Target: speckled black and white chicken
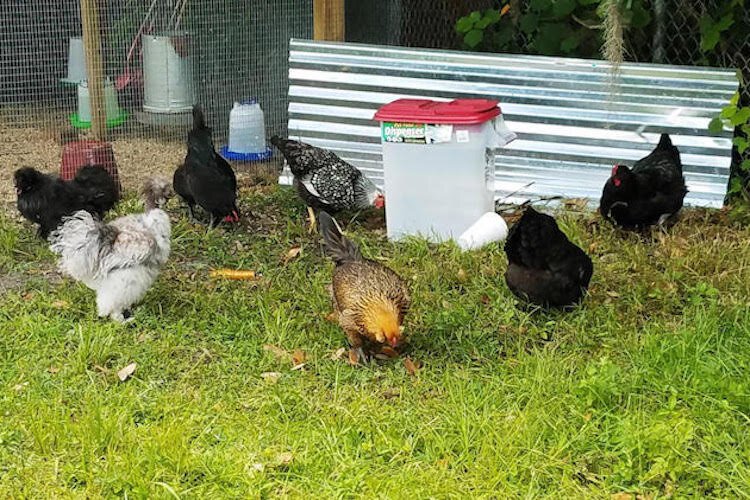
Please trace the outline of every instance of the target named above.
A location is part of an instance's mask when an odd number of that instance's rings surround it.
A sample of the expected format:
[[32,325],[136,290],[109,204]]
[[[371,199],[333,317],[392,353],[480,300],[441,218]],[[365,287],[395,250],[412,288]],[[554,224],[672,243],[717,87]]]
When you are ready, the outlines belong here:
[[300,197],[308,207],[311,222],[310,231],[315,230],[315,212],[322,210],[331,214],[346,210],[362,210],[370,207],[383,208],[384,198],[381,190],[359,170],[330,151],[301,142],[274,136],[271,141],[283,154],[294,177],[294,185]]
[[108,317],[118,322],[124,322],[131,318],[130,308],[141,300],[156,279],[162,266],[166,263],[170,253],[171,224],[168,215],[160,207],[165,204],[171,193],[171,187],[168,181],[156,179],[146,182],[143,191],[146,209],[144,213],[126,215],[107,223],[95,219],[87,211],[79,211],[64,220],[61,226],[50,235],[50,249],[59,256],[58,264],[61,271],[95,291],[99,317]]

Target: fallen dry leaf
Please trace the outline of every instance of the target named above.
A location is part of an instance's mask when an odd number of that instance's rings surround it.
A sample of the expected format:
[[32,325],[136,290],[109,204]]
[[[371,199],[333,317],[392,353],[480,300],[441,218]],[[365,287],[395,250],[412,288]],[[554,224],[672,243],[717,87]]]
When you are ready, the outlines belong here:
[[563,204],[568,208],[582,210],[586,209],[589,202],[588,199],[582,198],[571,198],[563,201]]
[[276,459],[279,466],[287,466],[292,462],[294,458],[293,454],[289,452],[285,452],[278,455]]
[[123,382],[129,379],[133,375],[136,370],[137,364],[133,362],[124,367],[117,372],[117,375],[120,381]]
[[22,299],[25,301],[27,301],[31,300],[34,296],[35,295],[34,292],[27,292],[22,295]]
[[335,361],[340,360],[344,358],[347,352],[347,348],[341,347],[335,351],[331,354],[330,359]]
[[359,357],[357,353],[354,349],[350,349],[348,353],[348,360],[349,364],[355,366],[357,365],[359,361]]
[[621,295],[616,292],[612,291],[607,291],[606,294],[610,297],[615,298],[619,298],[620,296]]
[[46,370],[51,374],[57,374],[60,370],[60,368],[56,366],[51,366]]
[[69,303],[67,301],[63,300],[57,300],[52,302],[52,307],[58,309],[66,309],[69,307]]
[[491,300],[489,296],[487,294],[483,294],[480,299],[483,304],[486,305],[490,304]]
[[287,351],[277,346],[269,344],[263,345],[263,349],[271,353],[278,358],[286,360],[291,358],[292,355]]
[[417,362],[415,363],[410,357],[406,357],[403,361],[405,369],[410,376],[416,376],[417,373],[421,365]]
[[101,373],[106,375],[107,374],[111,371],[110,370],[97,364],[95,364],[94,367],[95,370]]
[[466,283],[468,280],[468,275],[466,271],[462,268],[461,267],[458,271],[456,276],[458,281],[461,283]]
[[381,393],[381,397],[385,399],[390,399],[395,398],[400,396],[400,392],[398,389],[394,388],[388,388],[390,389],[386,389]]
[[285,264],[301,255],[302,251],[302,247],[293,247],[288,251],[283,260]]
[[385,355],[388,358],[392,358],[397,357],[400,355],[399,354],[396,350],[389,346],[382,346],[381,349],[381,354]]
[[635,496],[635,495],[625,492],[619,492],[621,493],[616,493],[611,495],[610,498],[612,500],[633,500]]
[[291,369],[291,371],[295,371],[302,370],[306,365],[306,363],[299,363],[301,364],[294,365]]
[[306,353],[300,349],[295,349],[292,354],[292,363],[296,366],[305,364],[307,357]]
[[15,385],[13,388],[16,392],[19,392],[26,388],[29,384],[28,380],[27,382],[23,382]]
[[252,469],[255,471],[259,472],[263,472],[265,468],[263,464],[261,463],[256,463],[252,465]]
[[268,382],[273,384],[277,383],[282,374],[278,372],[265,372],[260,374],[261,378],[262,378]]

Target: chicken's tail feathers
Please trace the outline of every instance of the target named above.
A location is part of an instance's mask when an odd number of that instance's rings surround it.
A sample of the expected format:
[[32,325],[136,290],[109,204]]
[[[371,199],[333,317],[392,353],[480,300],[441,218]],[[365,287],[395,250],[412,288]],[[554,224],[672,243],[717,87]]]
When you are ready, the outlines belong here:
[[77,279],[82,280],[95,275],[105,248],[113,245],[117,235],[116,230],[93,217],[89,212],[81,210],[76,212],[71,216],[63,218],[62,224],[49,235],[50,250],[61,257],[58,263],[61,271]]
[[670,135],[667,133],[662,133],[660,137],[660,140],[657,146],[657,148],[669,148],[673,147],[673,143],[672,143]]
[[327,212],[321,211],[318,216],[320,231],[324,240],[327,253],[338,266],[344,263],[362,260],[362,256],[357,246],[343,235],[337,223]]
[[205,116],[202,108],[199,104],[194,105],[192,110],[193,120],[193,129],[199,129],[206,128]]

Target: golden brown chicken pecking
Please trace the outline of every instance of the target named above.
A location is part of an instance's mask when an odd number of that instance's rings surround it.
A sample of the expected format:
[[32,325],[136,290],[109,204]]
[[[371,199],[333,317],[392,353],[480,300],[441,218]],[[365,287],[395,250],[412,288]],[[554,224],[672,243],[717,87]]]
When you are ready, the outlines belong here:
[[402,343],[404,330],[403,322],[410,304],[409,291],[406,284],[398,274],[380,263],[364,258],[355,244],[343,236],[333,218],[325,212],[321,212],[319,217],[320,229],[329,255],[336,265],[333,272],[332,295],[334,310],[339,324],[344,330],[352,348],[353,358],[367,360],[368,354],[385,353],[394,353]]

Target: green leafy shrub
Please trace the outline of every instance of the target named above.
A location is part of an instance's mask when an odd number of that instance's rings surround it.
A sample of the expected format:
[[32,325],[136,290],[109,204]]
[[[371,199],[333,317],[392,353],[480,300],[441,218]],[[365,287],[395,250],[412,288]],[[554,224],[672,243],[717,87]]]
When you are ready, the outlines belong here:
[[609,1],[617,2],[620,21],[625,28],[643,28],[651,24],[652,18],[643,0],[530,0],[523,12],[506,15],[510,6],[503,1],[498,8],[482,12],[476,11],[458,19],[455,29],[462,36],[465,47],[470,50],[498,52],[519,50],[518,40],[527,40],[526,46],[534,53],[544,55],[560,55],[584,57],[597,57],[601,50],[603,21],[606,17]]

